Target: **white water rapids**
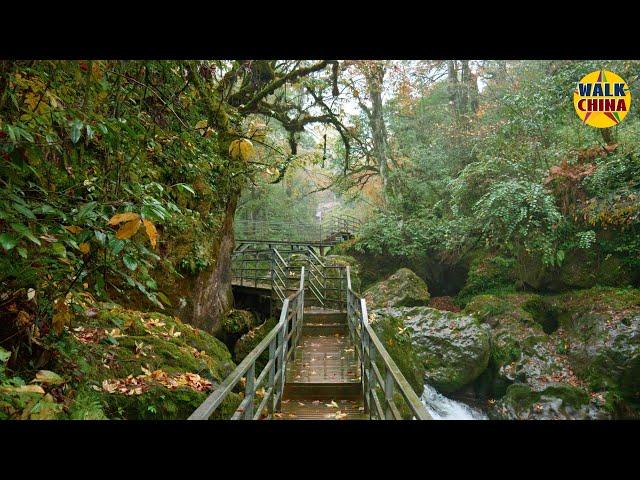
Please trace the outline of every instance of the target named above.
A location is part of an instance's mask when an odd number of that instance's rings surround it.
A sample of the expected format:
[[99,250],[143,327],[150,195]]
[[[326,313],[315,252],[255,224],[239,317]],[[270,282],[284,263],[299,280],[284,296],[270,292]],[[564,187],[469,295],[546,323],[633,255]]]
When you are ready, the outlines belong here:
[[488,418],[482,411],[473,408],[461,402],[456,401],[446,397],[435,390],[432,386],[425,384],[424,390],[421,399],[426,408],[434,420],[487,420]]

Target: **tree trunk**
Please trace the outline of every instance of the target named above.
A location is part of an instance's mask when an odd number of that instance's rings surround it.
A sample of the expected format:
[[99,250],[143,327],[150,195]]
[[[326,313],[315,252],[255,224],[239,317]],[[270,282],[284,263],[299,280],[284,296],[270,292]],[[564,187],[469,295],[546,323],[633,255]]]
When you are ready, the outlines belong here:
[[462,61],[462,70],[461,68],[462,76],[461,81],[463,88],[464,107],[460,110],[466,114],[475,114],[478,109],[478,100],[479,94],[476,75],[471,71],[468,59],[467,60]]
[[458,96],[458,80],[457,75],[456,64],[455,60],[448,60],[447,63],[447,68],[448,72],[447,83],[448,81],[447,87],[449,98],[449,104],[452,112],[457,119],[459,113]]
[[377,161],[383,185],[384,192],[386,192],[388,187],[388,164],[389,160],[388,151],[388,140],[386,128],[384,121],[382,94],[382,90],[385,72],[385,66],[377,62],[369,68],[365,76],[372,105],[370,119],[372,135],[373,149],[373,154]]
[[213,268],[200,273],[195,281],[193,296],[193,313],[190,323],[199,328],[215,333],[219,328],[221,319],[233,306],[233,298],[231,284],[231,256],[235,247],[234,232],[234,217],[240,192],[238,191],[231,194],[226,206],[224,222],[220,234],[220,241],[216,263]]

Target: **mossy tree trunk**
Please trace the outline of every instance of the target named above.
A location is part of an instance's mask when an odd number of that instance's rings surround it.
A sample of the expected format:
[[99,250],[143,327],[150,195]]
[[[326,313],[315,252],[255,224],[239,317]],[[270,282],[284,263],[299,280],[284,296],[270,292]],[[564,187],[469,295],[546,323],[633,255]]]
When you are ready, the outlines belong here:
[[232,308],[233,304],[231,266],[231,256],[235,246],[233,222],[240,191],[236,191],[231,194],[226,206],[224,222],[221,231],[216,264],[213,267],[199,274],[196,280],[193,296],[193,313],[191,323],[199,328],[213,332],[218,330],[222,316]]

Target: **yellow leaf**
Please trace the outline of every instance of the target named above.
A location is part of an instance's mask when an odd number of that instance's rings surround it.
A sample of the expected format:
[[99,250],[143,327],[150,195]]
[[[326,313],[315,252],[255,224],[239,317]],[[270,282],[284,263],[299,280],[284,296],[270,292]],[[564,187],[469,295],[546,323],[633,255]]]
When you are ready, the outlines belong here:
[[79,250],[84,254],[88,254],[90,251],[90,247],[89,243],[84,242],[79,244]]
[[71,226],[64,226],[64,228],[68,231],[73,234],[76,234],[82,231],[82,228],[78,226],[73,225]]
[[109,220],[108,225],[114,226],[119,224],[123,222],[128,222],[139,218],[139,214],[132,212],[126,212],[124,213],[115,215]]
[[157,243],[158,235],[157,230],[154,224],[150,221],[145,219],[143,221],[147,235],[153,248],[155,248]]
[[231,142],[229,149],[229,154],[233,160],[240,159],[244,161],[247,161],[253,152],[253,145],[251,141],[247,139],[238,139]]
[[138,230],[142,222],[139,217],[138,217],[126,223],[117,231],[116,236],[117,239],[127,239],[132,237]]

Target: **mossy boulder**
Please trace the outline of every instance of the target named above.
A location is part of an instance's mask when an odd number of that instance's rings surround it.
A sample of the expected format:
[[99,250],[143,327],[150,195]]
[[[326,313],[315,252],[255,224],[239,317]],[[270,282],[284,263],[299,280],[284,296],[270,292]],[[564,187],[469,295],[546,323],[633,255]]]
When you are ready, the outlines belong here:
[[531,302],[535,302],[540,296],[531,294],[508,294],[504,295],[479,295],[472,298],[463,311],[463,313],[474,316],[482,323],[491,327],[491,362],[497,369],[521,358],[523,350],[547,339],[542,327],[525,307]]
[[[237,341],[234,348],[234,360],[239,364],[264,338],[277,324],[278,320],[274,318],[270,318],[266,322],[259,326],[252,329]],[[256,362],[256,375],[258,375],[264,368],[268,361],[268,349],[266,349]]]
[[388,278],[373,285],[364,292],[364,297],[367,303],[369,309],[393,307],[407,307],[428,305],[430,295],[426,283],[412,271],[406,268],[401,268]]
[[[542,296],[531,294],[483,295],[472,298],[464,312],[474,315],[491,327],[492,345],[489,367],[476,386],[478,391],[490,398],[500,398],[509,391],[516,392],[526,388],[539,404],[542,397],[553,398],[546,403],[554,406],[537,405],[536,411],[511,405],[507,419],[517,414],[521,418],[605,418],[635,418],[640,406],[640,290],[596,287],[562,294]],[[566,410],[549,389],[557,387],[568,388],[589,396],[589,407]],[[512,399],[507,398],[502,406],[508,406]]]
[[385,308],[381,310],[373,310],[369,312],[369,320],[371,325],[386,349],[404,376],[419,397],[424,389],[425,368],[424,363],[412,341],[410,333],[404,326],[404,317],[400,315],[390,315]]
[[227,345],[230,350],[232,349],[236,342],[240,337],[248,332],[253,328],[259,325],[259,318],[253,313],[247,310],[231,309],[224,317],[221,323],[221,329],[216,336]]
[[619,258],[612,255],[608,255],[600,262],[598,276],[598,284],[606,286],[623,287],[630,286],[633,282],[633,274],[628,266]]
[[[46,344],[53,358],[47,368],[58,373],[66,380],[57,390],[58,396],[64,398],[64,411],[59,418],[186,419],[235,367],[230,353],[224,344],[211,335],[182,322],[178,318],[154,312],[142,312],[123,308],[118,305],[97,303],[84,298],[76,300],[72,305],[76,315],[70,327],[59,337],[46,337]],[[212,418],[226,418],[240,401],[239,396],[233,393]]]
[[500,295],[480,295],[472,298],[463,312],[474,316],[490,327],[491,347],[489,367],[475,385],[477,392],[484,396],[495,398],[504,395],[508,386],[515,382],[529,382],[537,388],[543,388],[550,383],[554,383],[554,378],[561,379],[574,380],[566,359],[556,351],[556,346],[545,332],[543,325],[538,316],[544,316],[533,307],[542,308],[542,298],[538,295],[521,293]]
[[490,337],[488,328],[483,326],[474,317],[434,309],[427,307],[382,308],[373,312],[375,320],[391,324],[396,328],[398,335],[406,335],[424,366],[426,382],[446,393],[455,392],[476,379],[487,368],[490,352]]
[[568,314],[560,318],[569,360],[578,375],[590,384],[591,388],[598,391],[610,391],[624,399],[636,408],[640,408],[640,289],[621,289],[596,287],[591,289],[555,296],[552,301],[566,310]]
[[492,408],[489,412],[490,417],[494,419],[505,419],[509,420],[520,419],[532,420],[537,419],[553,419],[557,420],[572,419],[600,419],[605,417],[600,409],[590,399],[588,394],[581,389],[563,384],[554,385],[538,391],[525,384],[513,384],[508,388],[506,393]]

